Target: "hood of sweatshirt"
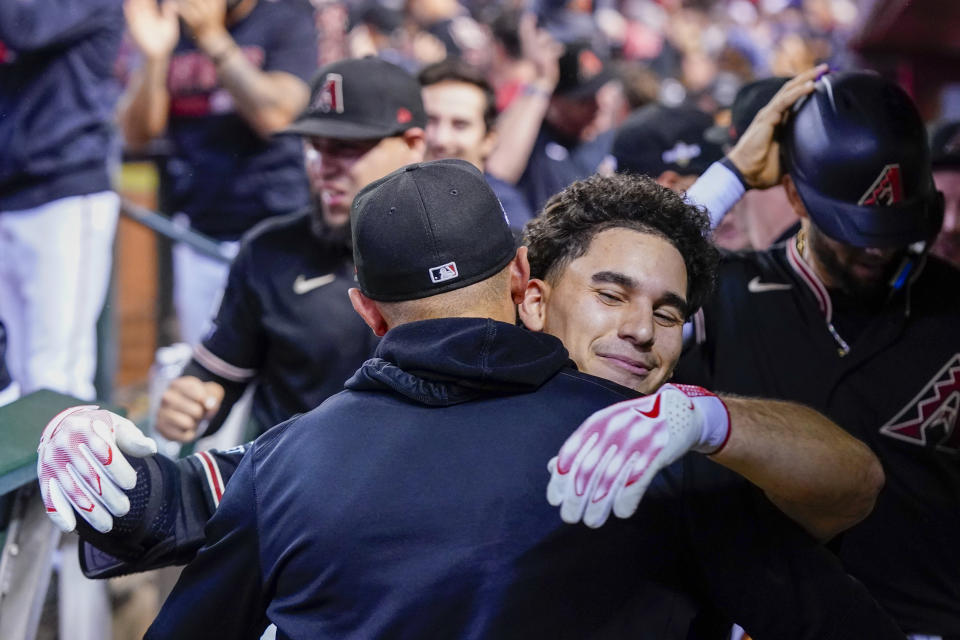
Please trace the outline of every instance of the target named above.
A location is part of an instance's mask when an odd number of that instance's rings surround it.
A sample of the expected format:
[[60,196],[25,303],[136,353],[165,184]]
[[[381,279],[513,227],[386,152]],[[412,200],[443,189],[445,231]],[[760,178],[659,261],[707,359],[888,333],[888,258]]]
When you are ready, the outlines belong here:
[[559,339],[547,334],[531,332],[518,326],[483,318],[447,318],[406,323],[390,330],[382,339],[373,358],[367,361],[345,384],[349,390],[394,391],[416,402],[433,406],[446,406],[473,400],[490,394],[523,393],[533,391],[565,367],[574,365]]

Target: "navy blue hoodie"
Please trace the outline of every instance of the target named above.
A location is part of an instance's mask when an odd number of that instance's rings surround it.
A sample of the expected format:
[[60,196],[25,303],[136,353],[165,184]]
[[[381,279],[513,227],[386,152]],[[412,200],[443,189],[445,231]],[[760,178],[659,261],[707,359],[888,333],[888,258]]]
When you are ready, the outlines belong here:
[[2,0],[0,4],[0,211],[32,208],[59,198],[109,190],[108,157],[115,146],[111,122],[120,87],[113,78],[113,68],[124,26],[121,0]]
[[[257,638],[269,619],[278,626],[277,638],[570,638],[605,637],[673,639],[719,636],[723,629],[705,633],[701,621],[718,610],[771,638],[902,638],[862,588],[851,582],[824,550],[782,518],[746,483],[697,484],[710,473],[677,463],[657,475],[634,518],[611,521],[598,530],[564,524],[546,500],[547,464],[576,425],[597,409],[636,395],[630,390],[570,368],[567,353],[556,338],[490,320],[461,318],[409,323],[388,331],[373,357],[347,383],[347,388],[313,411],[269,430],[248,449],[206,530],[207,544],[188,567],[145,638]],[[700,455],[683,459],[715,467]]]

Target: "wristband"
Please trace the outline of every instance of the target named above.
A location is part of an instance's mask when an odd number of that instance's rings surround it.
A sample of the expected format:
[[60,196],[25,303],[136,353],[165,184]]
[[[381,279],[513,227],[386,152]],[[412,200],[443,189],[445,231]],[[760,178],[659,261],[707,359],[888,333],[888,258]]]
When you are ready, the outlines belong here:
[[522,94],[528,96],[538,96],[549,99],[552,95],[552,92],[534,84],[524,84],[522,87]]
[[726,163],[719,161],[712,164],[708,168],[686,192],[686,199],[688,203],[704,207],[709,212],[711,227],[715,228],[721,221],[723,217],[743,196],[745,191],[742,183],[735,172],[728,168]]
[[701,433],[697,443],[692,449],[697,452],[711,455],[720,452],[728,441],[730,436],[731,428],[729,412],[725,404],[720,398],[708,390],[694,385],[674,384],[677,388],[690,398],[694,406],[700,413],[703,419]]

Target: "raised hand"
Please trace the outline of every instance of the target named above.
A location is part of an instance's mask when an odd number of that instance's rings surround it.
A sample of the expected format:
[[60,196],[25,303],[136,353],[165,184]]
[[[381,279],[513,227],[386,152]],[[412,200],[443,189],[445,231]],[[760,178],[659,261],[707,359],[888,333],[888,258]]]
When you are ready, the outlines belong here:
[[162,4],[158,4],[157,0],[125,0],[123,5],[129,34],[134,43],[144,56],[151,58],[163,58],[169,56],[177,44],[179,37],[179,27],[176,0],[163,0]]
[[518,27],[518,34],[521,46],[522,56],[533,64],[536,76],[535,81],[541,84],[545,90],[553,91],[559,79],[559,61],[564,49],[563,45],[544,29],[537,27],[537,18],[535,14],[528,12],[521,16]]
[[782,175],[779,153],[779,143],[775,137],[776,127],[783,122],[790,107],[801,98],[813,92],[815,80],[829,69],[826,65],[819,65],[797,75],[785,83],[768,104],[759,110],[753,120],[727,155],[740,172],[746,184],[753,188],[765,189],[777,185]]
[[226,16],[226,0],[177,0],[180,15],[198,45],[203,48],[213,40],[222,39],[227,33],[225,24]]

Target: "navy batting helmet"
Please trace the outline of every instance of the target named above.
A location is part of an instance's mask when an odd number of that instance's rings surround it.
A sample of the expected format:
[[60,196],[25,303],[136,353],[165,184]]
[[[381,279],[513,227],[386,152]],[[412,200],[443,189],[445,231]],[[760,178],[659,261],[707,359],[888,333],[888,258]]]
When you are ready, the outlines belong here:
[[933,183],[929,148],[923,123],[911,100],[901,88],[873,73],[865,72],[830,73],[818,81],[814,92],[795,106],[783,132],[781,150],[785,170],[791,177],[807,210],[816,226],[832,239],[858,247],[898,247],[932,239],[940,228],[943,214],[943,200]]

